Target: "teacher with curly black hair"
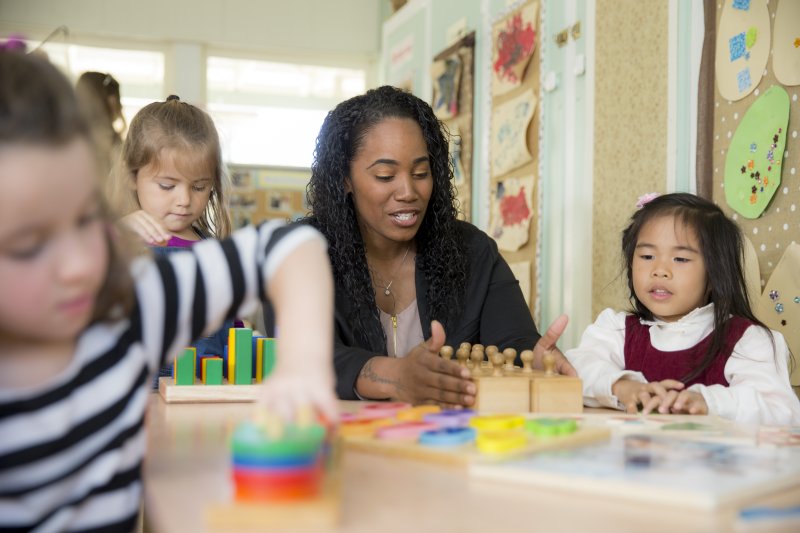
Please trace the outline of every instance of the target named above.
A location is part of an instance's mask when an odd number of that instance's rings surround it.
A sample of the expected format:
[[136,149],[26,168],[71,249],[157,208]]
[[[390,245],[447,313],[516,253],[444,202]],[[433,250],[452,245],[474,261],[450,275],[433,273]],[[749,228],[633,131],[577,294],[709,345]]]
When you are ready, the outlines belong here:
[[303,222],[312,224],[326,236],[335,280],[335,368],[338,380],[337,391],[342,399],[392,399],[416,404],[434,403],[446,406],[471,406],[476,390],[467,370],[437,355],[443,344],[478,343],[519,350],[535,348],[534,366],[540,368],[545,351],[556,350],[558,371],[575,376],[575,371],[554,345],[566,325],[566,317],[559,317],[544,337],[540,337],[517,282],[493,240],[469,223],[458,221],[446,131],[426,102],[400,89],[384,86],[343,102],[327,115],[318,137],[307,196],[312,215]]

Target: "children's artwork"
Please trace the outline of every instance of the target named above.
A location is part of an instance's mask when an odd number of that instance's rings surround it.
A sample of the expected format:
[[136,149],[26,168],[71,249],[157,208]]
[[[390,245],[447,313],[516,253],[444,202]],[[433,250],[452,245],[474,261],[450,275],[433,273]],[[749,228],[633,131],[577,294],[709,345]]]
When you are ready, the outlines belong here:
[[777,85],[769,88],[749,108],[742,119],[731,141],[725,162],[724,187],[726,200],[729,206],[745,218],[754,219],[761,215],[778,189],[781,182],[782,161],[786,142],[790,105],[789,96],[783,88]]
[[462,161],[462,139],[457,125],[453,125],[450,129],[449,150],[451,160],[453,167],[453,174],[454,184],[457,188],[466,186],[466,176]]
[[472,464],[469,468],[471,478],[537,485],[551,490],[559,488],[629,501],[636,500],[683,507],[715,508],[724,505],[749,500],[759,495],[772,493],[800,482],[800,449],[788,447],[763,447],[677,438],[661,435],[617,434],[608,442],[552,452],[543,452],[523,459],[493,464]]
[[536,31],[539,5],[536,1],[525,5],[509,14],[507,17],[495,24],[493,28],[492,92],[495,96],[508,92],[521,84],[526,69],[535,49],[537,36]]
[[530,161],[532,157],[528,147],[527,131],[530,122],[534,115],[538,101],[531,88],[512,99],[495,108],[492,115],[490,150],[491,156],[491,176],[496,177],[501,176]]
[[530,261],[521,261],[517,262],[510,262],[509,266],[515,277],[518,281],[527,305],[530,307],[531,283],[531,265]]
[[[800,244],[792,243],[787,246],[783,255],[772,273],[756,306],[754,306],[756,316],[770,328],[781,333],[784,337],[791,351],[796,357],[800,352]],[[800,365],[795,365],[791,380],[793,386],[800,386]]]
[[533,213],[532,203],[534,183],[534,176],[520,178],[509,178],[496,182],[492,190],[491,199],[490,235],[496,240],[500,250],[512,252],[518,250],[528,242],[530,224]]
[[773,57],[773,70],[778,81],[785,85],[800,85],[800,22],[800,2],[793,0],[779,0],[774,20]]
[[448,57],[434,62],[431,68],[431,74],[433,86],[433,106],[434,112],[439,119],[444,120],[450,119],[456,116],[459,110],[459,104],[458,99],[461,74],[461,60],[457,52]]
[[761,0],[752,3],[744,0],[725,0],[717,31],[716,56],[715,61],[716,77],[719,91],[723,98],[734,102],[750,94],[758,85],[768,62],[770,48],[770,18],[766,2]]
[[459,206],[458,215],[460,219],[469,221],[471,213],[472,162],[473,140],[474,65],[475,32],[471,32],[438,53],[433,60],[432,70],[434,87],[432,103],[437,117],[442,120],[450,134],[449,152],[453,168],[453,178]]

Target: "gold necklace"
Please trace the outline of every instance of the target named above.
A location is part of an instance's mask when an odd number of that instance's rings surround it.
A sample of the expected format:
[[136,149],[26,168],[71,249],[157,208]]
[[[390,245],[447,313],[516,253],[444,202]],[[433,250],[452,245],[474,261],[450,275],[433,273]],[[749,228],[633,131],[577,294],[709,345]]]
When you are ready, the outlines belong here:
[[[391,289],[394,279],[402,268],[403,265],[408,255],[411,245],[409,244],[405,252],[400,264],[392,277],[389,282],[385,287],[375,281],[377,285],[382,288],[385,296],[392,296]],[[375,277],[373,274],[373,280]]]
[[388,284],[384,287],[375,281],[374,270],[373,273],[373,279],[378,286],[382,288],[385,296],[392,297],[393,303],[393,308],[390,316],[392,324],[393,334],[393,344],[395,357],[398,357],[397,350],[397,335],[398,323],[396,311],[396,302],[391,292],[391,287],[395,278],[402,268],[410,249],[411,244],[409,243],[400,264]]

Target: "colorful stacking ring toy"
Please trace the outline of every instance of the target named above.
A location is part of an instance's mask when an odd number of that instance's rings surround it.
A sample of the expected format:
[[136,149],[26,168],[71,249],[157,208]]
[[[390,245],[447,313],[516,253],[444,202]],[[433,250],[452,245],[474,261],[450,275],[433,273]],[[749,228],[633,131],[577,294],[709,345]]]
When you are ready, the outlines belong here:
[[242,501],[289,500],[313,497],[319,493],[323,476],[323,453],[326,430],[323,426],[316,424],[302,426],[289,424],[282,428],[282,434],[276,437],[269,436],[263,427],[251,422],[246,422],[239,425],[234,432],[232,442],[233,476],[236,498]]

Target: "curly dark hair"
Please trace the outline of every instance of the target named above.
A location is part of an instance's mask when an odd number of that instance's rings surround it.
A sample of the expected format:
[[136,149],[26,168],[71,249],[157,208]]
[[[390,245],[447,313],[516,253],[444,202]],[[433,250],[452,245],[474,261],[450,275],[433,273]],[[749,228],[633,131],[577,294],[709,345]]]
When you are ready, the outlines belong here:
[[[463,237],[457,227],[458,208],[452,179],[453,171],[448,149],[448,132],[427,103],[412,94],[390,86],[382,86],[340,103],[327,115],[317,138],[311,179],[307,188],[307,198],[312,214],[307,221],[324,234],[329,244],[329,254],[338,288],[353,302],[348,320],[353,330],[370,346],[369,338],[384,338],[366,259],[365,246],[360,232],[352,199],[345,189],[345,182],[350,174],[350,167],[368,134],[378,123],[388,118],[405,118],[413,120],[420,126],[428,151],[433,187],[428,207],[415,239],[417,250],[416,264],[427,281],[427,310],[429,318],[441,321],[446,328],[458,316],[464,300],[468,263]],[[373,350],[385,350],[385,343],[383,347],[371,346]]]
[[768,330],[764,324],[755,317],[749,301],[744,273],[743,237],[739,228],[718,206],[709,201],[689,193],[673,193],[657,197],[635,212],[628,227],[623,231],[622,240],[623,258],[631,301],[634,307],[634,314],[643,320],[654,320],[653,314],[637,297],[633,289],[632,265],[639,233],[643,226],[652,219],[664,216],[673,216],[676,221],[695,231],[705,264],[709,298],[706,303],[714,302],[714,330],[711,344],[708,351],[689,374],[681,379],[685,383],[702,374],[711,364],[724,344],[729,318],[733,316],[742,317]]

